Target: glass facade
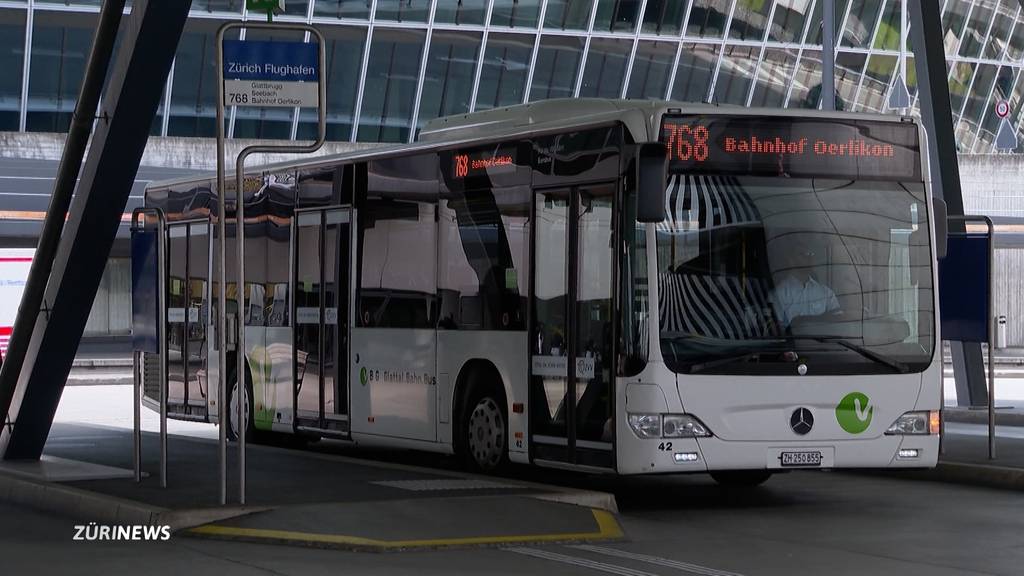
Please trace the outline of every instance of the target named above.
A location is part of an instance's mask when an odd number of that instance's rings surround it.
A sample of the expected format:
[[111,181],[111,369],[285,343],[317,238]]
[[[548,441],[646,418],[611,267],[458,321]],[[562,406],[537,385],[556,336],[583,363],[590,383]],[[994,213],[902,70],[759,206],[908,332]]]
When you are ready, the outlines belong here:
[[[317,24],[327,39],[328,138],[337,141],[410,141],[425,123],[435,117],[558,97],[621,97],[716,102],[742,106],[817,108],[820,104],[822,0],[375,0],[290,0],[280,20]],[[69,124],[96,23],[99,0],[8,2],[0,8],[0,67],[7,72],[0,81],[0,131],[65,132]],[[953,120],[961,152],[991,152],[1001,120],[992,112],[997,101],[1009,101],[1014,128],[1021,129],[1024,55],[1024,14],[1017,0],[943,0],[942,15]],[[883,112],[901,66],[900,33],[902,0],[835,0],[837,33],[836,84],[839,105],[845,110]],[[215,31],[225,21],[248,17],[242,0],[196,0],[152,132],[159,136],[213,137],[215,133]],[[229,137],[309,140],[315,132],[315,114],[311,111],[238,109],[227,112]],[[907,49],[905,80],[917,107],[916,82],[912,56]]]

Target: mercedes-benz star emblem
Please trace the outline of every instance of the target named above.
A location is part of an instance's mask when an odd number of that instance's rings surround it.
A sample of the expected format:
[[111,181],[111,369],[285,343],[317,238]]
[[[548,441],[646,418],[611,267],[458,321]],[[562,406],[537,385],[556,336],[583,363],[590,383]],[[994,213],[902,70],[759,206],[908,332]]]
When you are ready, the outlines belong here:
[[805,435],[811,431],[814,421],[813,415],[809,409],[801,407],[797,409],[792,413],[790,421],[791,427],[794,432],[799,435]]

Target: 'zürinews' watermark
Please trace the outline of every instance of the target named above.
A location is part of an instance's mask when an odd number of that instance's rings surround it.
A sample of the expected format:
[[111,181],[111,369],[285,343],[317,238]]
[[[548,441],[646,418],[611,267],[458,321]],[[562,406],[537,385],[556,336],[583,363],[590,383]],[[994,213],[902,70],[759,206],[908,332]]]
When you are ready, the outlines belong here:
[[170,539],[171,533],[170,526],[165,525],[161,526],[137,525],[124,526],[120,525],[99,525],[95,522],[91,522],[86,525],[78,525],[74,526],[73,540],[78,541],[166,541]]

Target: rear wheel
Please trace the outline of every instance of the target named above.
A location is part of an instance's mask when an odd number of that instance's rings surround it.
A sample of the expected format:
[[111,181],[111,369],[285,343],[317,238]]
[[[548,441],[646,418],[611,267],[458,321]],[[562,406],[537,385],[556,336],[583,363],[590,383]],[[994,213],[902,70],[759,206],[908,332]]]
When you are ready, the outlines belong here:
[[501,468],[507,461],[507,417],[505,413],[504,402],[499,394],[487,390],[483,390],[470,395],[465,405],[463,415],[461,419],[462,451],[468,462],[474,468],[486,472],[492,472]]
[[710,473],[711,477],[720,485],[726,487],[755,487],[761,485],[772,476],[771,472],[764,470],[745,470],[743,471],[719,471]]
[[[234,377],[229,389],[227,421],[227,435],[229,440],[235,441],[239,438],[238,423],[238,379]],[[246,423],[245,436],[247,441],[254,439],[254,425],[251,383],[246,381],[242,398],[244,404],[244,408],[246,412]]]

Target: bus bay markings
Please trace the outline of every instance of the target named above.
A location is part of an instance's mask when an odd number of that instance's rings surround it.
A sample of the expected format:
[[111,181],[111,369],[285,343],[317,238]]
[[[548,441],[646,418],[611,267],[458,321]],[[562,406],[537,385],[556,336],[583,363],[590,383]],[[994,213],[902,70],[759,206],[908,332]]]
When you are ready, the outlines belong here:
[[[653,565],[691,574],[705,576],[743,576],[742,574],[656,556],[634,553],[620,549],[591,545],[569,545],[570,549]],[[516,547],[517,548],[506,548],[505,551],[560,563],[572,565],[601,572],[626,576],[656,576],[654,573],[624,565],[598,561],[586,557],[560,553],[544,549]]]
[[576,556],[551,552],[537,548],[506,548],[505,551],[518,554],[580,567],[607,573],[616,574],[623,576],[658,576],[653,573],[608,563],[600,562]]
[[589,545],[572,545],[571,548],[599,554],[642,562],[690,572],[707,576],[744,576],[741,574],[690,563],[683,562],[661,557],[630,552],[626,550],[601,546]]

